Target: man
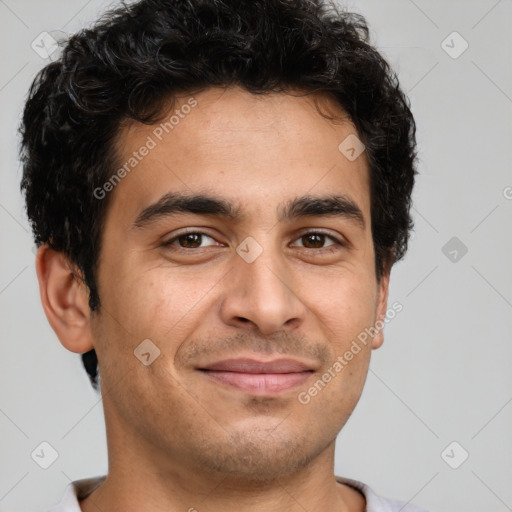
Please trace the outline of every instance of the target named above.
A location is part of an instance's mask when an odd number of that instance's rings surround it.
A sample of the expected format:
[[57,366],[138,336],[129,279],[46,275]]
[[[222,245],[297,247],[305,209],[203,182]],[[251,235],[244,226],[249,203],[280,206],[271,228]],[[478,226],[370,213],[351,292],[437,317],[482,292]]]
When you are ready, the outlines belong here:
[[70,483],[54,512],[163,511],[416,511],[413,505],[380,498],[364,483],[333,474],[335,439],[360,399],[372,351],[383,344],[382,326],[398,306],[387,303],[391,266],[404,255],[412,222],[408,213],[415,172],[415,124],[406,99],[384,58],[370,45],[364,19],[314,0],[144,0],[108,13],[98,24],[71,37],[60,59],[44,68],[32,85],[21,126],[24,170],[22,185],[38,249],[36,264],[43,308],[63,347],[82,355],[85,368],[103,400],[108,444],[109,474]]

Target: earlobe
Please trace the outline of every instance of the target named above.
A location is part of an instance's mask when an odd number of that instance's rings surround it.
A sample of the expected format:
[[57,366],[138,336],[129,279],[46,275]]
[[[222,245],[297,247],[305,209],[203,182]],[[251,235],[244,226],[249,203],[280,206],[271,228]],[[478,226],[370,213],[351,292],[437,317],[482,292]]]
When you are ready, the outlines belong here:
[[36,259],[36,271],[38,279],[42,305],[48,320],[63,346],[72,352],[83,353],[93,349],[90,325],[90,309],[88,303],[87,287],[80,279],[74,267],[63,253],[51,249],[48,245],[44,244],[38,249]]
[[387,311],[387,307],[389,287],[390,269],[388,269],[382,275],[378,285],[376,316],[375,326],[378,330],[378,333],[372,338],[372,349],[377,349],[381,347],[384,341],[384,335],[383,330]]

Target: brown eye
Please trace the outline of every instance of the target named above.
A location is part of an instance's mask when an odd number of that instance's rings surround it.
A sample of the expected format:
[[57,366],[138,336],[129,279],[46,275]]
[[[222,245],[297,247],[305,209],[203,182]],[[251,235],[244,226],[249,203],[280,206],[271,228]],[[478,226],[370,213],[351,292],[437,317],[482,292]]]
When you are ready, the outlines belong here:
[[[324,233],[318,232],[310,232],[302,235],[299,239],[303,244],[298,246],[308,249],[321,249],[333,246],[334,245],[340,245],[340,246],[344,245],[333,237]],[[333,243],[328,245],[329,246],[324,246],[327,238],[333,241]]]
[[203,240],[206,238],[213,240],[213,238],[203,233],[199,232],[191,232],[187,233],[184,233],[173,238],[161,244],[165,247],[173,246],[178,249],[194,249],[201,248]]
[[176,239],[181,247],[190,248],[196,248],[201,245],[201,239],[202,235],[198,233],[189,233],[180,236]]
[[322,248],[323,245],[325,241],[325,235],[317,234],[307,234],[302,237],[303,243],[304,246],[308,248]]

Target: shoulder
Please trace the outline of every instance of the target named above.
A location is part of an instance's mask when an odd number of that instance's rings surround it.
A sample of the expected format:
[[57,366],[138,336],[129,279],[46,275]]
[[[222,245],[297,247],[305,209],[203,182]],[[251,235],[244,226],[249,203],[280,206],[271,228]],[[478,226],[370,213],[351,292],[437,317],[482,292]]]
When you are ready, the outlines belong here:
[[366,512],[427,512],[427,511],[407,502],[388,499],[377,495],[373,491],[368,485],[360,481],[344,477],[336,476],[336,480],[339,482],[352,487],[360,491],[364,496],[366,500]]
[[55,505],[45,511],[47,512],[81,512],[79,502],[93,492],[105,480],[106,476],[104,475],[72,481],[68,484],[65,489],[61,500]]

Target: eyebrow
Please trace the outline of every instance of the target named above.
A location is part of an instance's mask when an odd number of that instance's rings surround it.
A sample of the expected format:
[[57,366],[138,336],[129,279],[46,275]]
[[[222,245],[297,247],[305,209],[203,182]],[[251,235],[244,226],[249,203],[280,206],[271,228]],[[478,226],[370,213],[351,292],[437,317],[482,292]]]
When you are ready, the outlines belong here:
[[[235,222],[242,222],[247,219],[247,215],[243,212],[241,205],[233,203],[225,199],[205,194],[197,194],[175,193],[170,192],[164,195],[154,203],[143,209],[138,215],[132,227],[136,229],[144,229],[160,219],[174,216],[181,213],[218,217]],[[365,217],[358,205],[348,196],[341,194],[318,197],[309,195],[297,197],[288,201],[278,208],[278,221],[289,221],[306,217],[322,217],[335,216],[355,222],[363,231],[366,227]]]

